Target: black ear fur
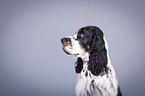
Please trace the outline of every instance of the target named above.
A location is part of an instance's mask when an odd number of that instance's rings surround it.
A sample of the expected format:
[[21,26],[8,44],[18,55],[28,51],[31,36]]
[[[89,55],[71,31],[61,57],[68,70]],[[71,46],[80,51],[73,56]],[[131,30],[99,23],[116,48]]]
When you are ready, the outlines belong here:
[[107,56],[107,51],[105,47],[105,43],[103,39],[103,32],[98,28],[96,27],[92,30],[93,34],[93,39],[92,46],[89,52],[90,56],[89,55],[89,60],[88,64],[89,62],[88,68],[91,72],[92,74],[97,76],[98,75],[99,75],[104,72],[106,72],[107,68],[107,66],[106,66],[108,61]]
[[77,62],[74,64],[76,64],[75,69],[76,73],[80,73],[82,71],[83,67],[83,62],[82,58],[78,57]]

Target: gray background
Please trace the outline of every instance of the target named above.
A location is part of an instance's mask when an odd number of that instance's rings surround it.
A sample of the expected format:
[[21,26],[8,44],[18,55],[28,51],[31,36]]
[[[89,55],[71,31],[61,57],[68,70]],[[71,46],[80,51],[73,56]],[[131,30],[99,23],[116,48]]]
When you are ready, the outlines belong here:
[[145,42],[145,1],[135,0],[129,1],[125,0],[115,1],[104,1],[90,0],[86,1],[82,0],[64,1],[48,1],[44,0],[36,1],[15,1],[1,0],[0,3],[0,96],[73,96],[75,95],[74,91],[77,78],[74,68],[74,64],[76,60],[72,57],[67,55],[62,51],[61,46],[60,39],[65,36],[74,35],[78,28],[88,25],[96,25],[102,29],[107,39],[109,46],[109,51],[112,62],[117,74],[123,95],[126,96],[145,96],[145,69],[145,54],[144,56],[145,45],[144,40]]

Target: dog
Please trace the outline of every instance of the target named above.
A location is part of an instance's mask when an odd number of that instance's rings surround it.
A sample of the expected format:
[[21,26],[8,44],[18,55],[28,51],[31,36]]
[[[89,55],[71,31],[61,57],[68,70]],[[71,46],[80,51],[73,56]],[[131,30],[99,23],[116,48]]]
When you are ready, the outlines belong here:
[[103,33],[101,29],[96,26],[87,26],[80,28],[74,36],[69,36],[61,39],[62,47],[62,48],[66,54],[71,55],[76,58],[77,58],[77,62],[74,64],[76,65],[75,68],[76,73],[78,73],[78,78],[75,90],[76,96],[122,96],[115,71],[111,63],[108,53],[108,45]]

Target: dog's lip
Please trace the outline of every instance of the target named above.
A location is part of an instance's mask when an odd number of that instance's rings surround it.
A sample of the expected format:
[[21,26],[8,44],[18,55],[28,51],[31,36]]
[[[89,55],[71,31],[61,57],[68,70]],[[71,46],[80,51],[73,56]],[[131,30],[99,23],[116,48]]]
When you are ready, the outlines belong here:
[[79,55],[79,53],[73,54],[70,53],[65,50],[64,47],[62,48],[65,53],[69,55],[75,55],[75,56]]
[[65,53],[69,55],[72,55],[63,48],[65,47],[62,48]]

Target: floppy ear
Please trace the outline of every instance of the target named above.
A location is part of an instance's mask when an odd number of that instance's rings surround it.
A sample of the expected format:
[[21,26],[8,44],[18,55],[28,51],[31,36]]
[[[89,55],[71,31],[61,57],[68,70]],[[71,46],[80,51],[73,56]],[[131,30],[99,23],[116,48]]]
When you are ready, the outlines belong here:
[[106,72],[107,68],[107,66],[106,66],[108,61],[107,60],[107,51],[105,47],[105,43],[103,39],[103,32],[98,28],[95,29],[91,32],[93,32],[93,36],[92,40],[93,38],[92,46],[89,53],[90,54],[89,58],[89,62],[87,63],[89,63],[88,68],[91,72],[92,74],[97,76],[98,75],[103,74],[101,73]]
[[77,62],[74,64],[76,64],[75,69],[76,73],[80,73],[82,71],[83,67],[83,62],[82,58],[78,57]]

